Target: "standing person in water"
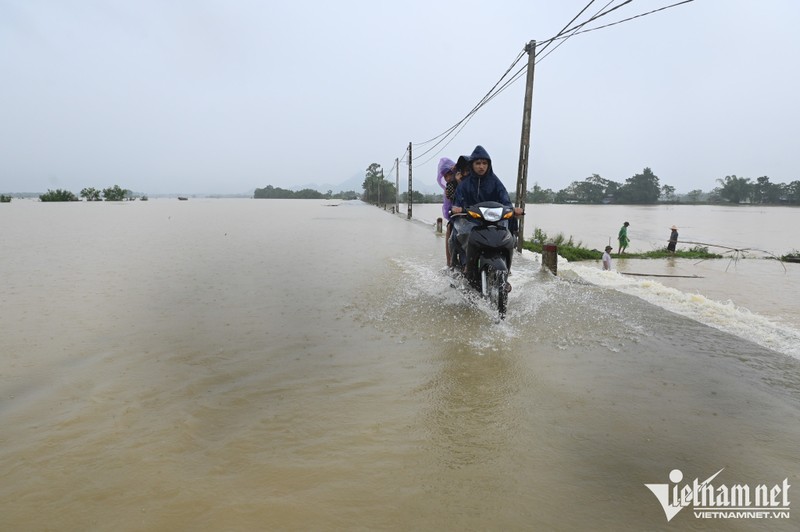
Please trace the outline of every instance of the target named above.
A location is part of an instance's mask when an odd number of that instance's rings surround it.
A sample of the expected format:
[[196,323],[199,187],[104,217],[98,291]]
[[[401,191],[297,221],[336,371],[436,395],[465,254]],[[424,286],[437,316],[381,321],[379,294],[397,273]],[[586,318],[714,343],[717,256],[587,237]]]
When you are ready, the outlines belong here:
[[629,222],[625,221],[623,225],[619,231],[618,236],[619,246],[618,255],[624,253],[625,250],[630,242],[630,241],[627,235],[627,230],[629,226]]
[[602,260],[603,270],[610,271],[612,268],[612,258],[610,254],[613,248],[609,245],[607,245],[604,252],[602,256]]
[[678,229],[674,224],[671,228],[671,232],[668,243],[667,250],[674,255],[676,249],[676,245],[678,241],[679,234],[678,233]]

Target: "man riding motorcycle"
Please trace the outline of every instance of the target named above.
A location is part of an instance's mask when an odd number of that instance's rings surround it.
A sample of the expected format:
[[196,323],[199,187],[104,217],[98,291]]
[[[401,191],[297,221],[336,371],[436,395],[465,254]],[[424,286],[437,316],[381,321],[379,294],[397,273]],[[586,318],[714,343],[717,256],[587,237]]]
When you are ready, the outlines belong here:
[[[477,145],[470,156],[471,166],[471,172],[458,186],[451,211],[455,214],[464,212],[466,208],[481,202],[494,201],[513,208],[506,188],[492,170],[491,158],[486,150],[482,146]],[[457,235],[467,233],[472,230],[473,225],[466,217],[461,216],[455,217],[454,230],[451,239],[451,249],[462,251]],[[469,248],[466,254],[462,252],[457,253],[462,259],[461,267],[474,268],[476,263],[475,257],[465,256],[470,254]],[[523,209],[514,207],[515,216],[523,215]],[[475,277],[468,275],[474,272],[467,271],[468,277]]]

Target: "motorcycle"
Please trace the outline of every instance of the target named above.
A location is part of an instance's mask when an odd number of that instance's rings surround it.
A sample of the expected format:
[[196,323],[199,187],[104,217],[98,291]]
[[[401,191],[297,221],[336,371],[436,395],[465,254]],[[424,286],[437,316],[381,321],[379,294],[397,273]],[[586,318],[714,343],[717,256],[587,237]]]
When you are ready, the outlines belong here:
[[481,202],[465,209],[464,213],[455,213],[451,215],[454,226],[451,238],[451,270],[458,275],[462,272],[470,286],[476,290],[496,308],[501,319],[505,318],[508,297],[511,287],[507,280],[517,237],[510,232],[508,225],[514,214],[513,209],[498,202]]

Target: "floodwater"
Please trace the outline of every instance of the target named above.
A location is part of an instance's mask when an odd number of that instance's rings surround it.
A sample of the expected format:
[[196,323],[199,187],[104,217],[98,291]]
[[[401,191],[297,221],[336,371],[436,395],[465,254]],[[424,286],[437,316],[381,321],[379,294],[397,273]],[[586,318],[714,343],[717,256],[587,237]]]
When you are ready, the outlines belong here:
[[516,256],[507,319],[498,324],[486,305],[451,287],[443,273],[443,240],[426,221],[412,220],[357,202],[197,199],[187,201],[50,204],[15,201],[0,208],[3,289],[0,293],[0,488],[1,530],[797,530],[797,515],[767,519],[700,519],[687,507],[669,521],[647,484],[669,483],[670,471],[681,469],[684,483],[716,474],[715,485],[798,485],[800,458],[800,360],[788,352],[705,323],[611,281],[591,265],[562,265],[558,277],[542,272],[537,255]]
[[[794,228],[800,226],[800,207],[720,206],[527,205],[524,236],[529,239],[537,227],[551,237],[560,234],[586,247],[601,250],[610,242],[617,253],[616,233],[624,220],[631,223],[628,233],[632,240],[629,251],[644,252],[665,248],[672,224],[680,227],[679,249],[690,249],[698,244],[724,257],[712,260],[699,260],[672,258],[653,260],[613,258],[613,273],[602,272],[600,261],[583,261],[571,264],[559,257],[558,270],[562,276],[576,274],[592,283],[634,295],[661,307],[790,355],[800,357],[800,264],[779,262],[776,258],[800,248]],[[414,205],[414,217],[431,226],[441,214],[441,205]],[[407,212],[404,204],[400,211]]]

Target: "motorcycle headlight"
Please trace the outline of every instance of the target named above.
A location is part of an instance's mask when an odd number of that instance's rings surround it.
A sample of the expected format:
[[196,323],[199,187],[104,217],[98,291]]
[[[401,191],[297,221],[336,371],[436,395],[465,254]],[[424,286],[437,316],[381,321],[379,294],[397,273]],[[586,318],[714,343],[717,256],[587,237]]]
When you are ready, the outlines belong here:
[[481,207],[480,209],[483,217],[486,221],[495,222],[501,220],[502,216],[503,208],[493,208]]

